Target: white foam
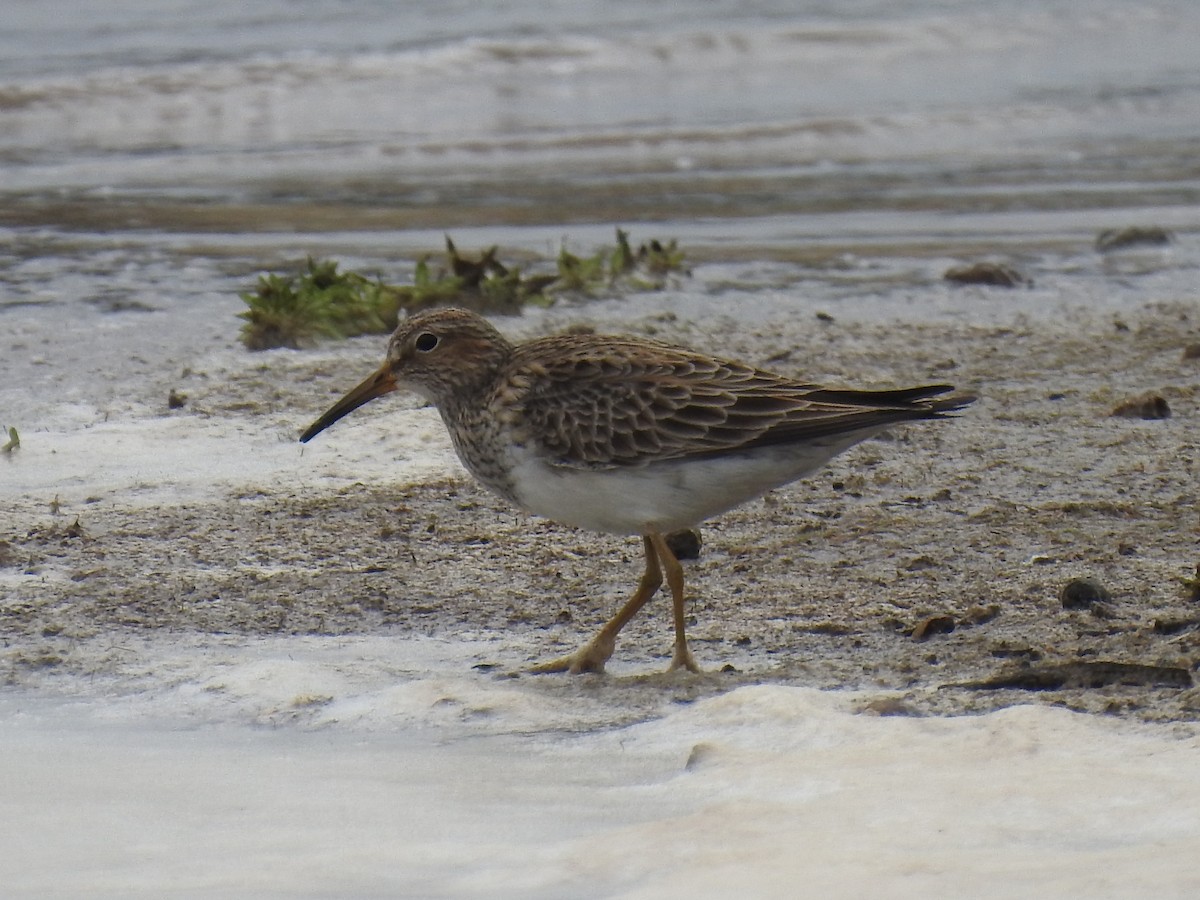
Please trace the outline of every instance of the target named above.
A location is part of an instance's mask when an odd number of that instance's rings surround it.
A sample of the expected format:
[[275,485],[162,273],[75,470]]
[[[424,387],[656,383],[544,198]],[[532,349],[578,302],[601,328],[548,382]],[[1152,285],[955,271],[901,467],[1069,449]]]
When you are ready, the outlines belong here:
[[[778,686],[748,687],[672,709],[656,722],[564,734],[565,704],[546,701],[545,681],[447,674],[392,682],[347,673],[353,641],[322,648],[308,641],[297,662],[274,658],[236,663],[215,675],[205,690],[276,706],[296,696],[319,711],[310,718],[253,720],[274,726],[177,724],[198,695],[170,694],[125,703],[123,717],[75,702],[65,707],[10,694],[1,699],[0,751],[5,758],[0,879],[13,896],[265,896],[623,897],[964,896],[1191,896],[1200,886],[1194,863],[1200,833],[1200,739],[1041,707],[1019,707],[972,718],[918,719],[854,714],[854,696]],[[629,684],[591,681],[589,705],[619,718]],[[425,647],[424,666],[446,648]]]

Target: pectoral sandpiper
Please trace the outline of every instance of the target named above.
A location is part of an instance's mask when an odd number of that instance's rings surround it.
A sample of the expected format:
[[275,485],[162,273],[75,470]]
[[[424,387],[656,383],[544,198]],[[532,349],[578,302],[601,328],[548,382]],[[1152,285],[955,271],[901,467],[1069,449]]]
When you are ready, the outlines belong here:
[[727,360],[641,338],[576,334],[545,337],[514,345],[479,315],[456,308],[422,312],[403,321],[391,337],[384,364],[313,423],[299,438],[303,443],[368,401],[403,387],[417,392],[436,405],[465,468],[489,489],[521,508],[561,523],[600,532],[642,536],[646,566],[635,593],[592,640],[573,653],[536,667],[534,672],[601,672],[613,652],[619,631],[661,587],[664,574],[672,594],[675,638],[671,669],[699,670],[685,640],[684,571],[663,538],[813,472],[836,454],[896,423],[940,418],[973,402],[969,395],[942,396],[954,388],[942,384],[881,391],[826,389]]

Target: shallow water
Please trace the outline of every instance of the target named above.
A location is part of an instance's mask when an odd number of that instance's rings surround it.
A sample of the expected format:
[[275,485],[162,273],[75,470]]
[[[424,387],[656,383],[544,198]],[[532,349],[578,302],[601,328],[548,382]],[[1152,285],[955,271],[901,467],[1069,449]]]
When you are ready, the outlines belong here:
[[1112,204],[1110,193],[1161,191],[1172,205],[1195,197],[1197,172],[1191,147],[1200,115],[1200,84],[1194,50],[1200,15],[1186,0],[1079,5],[1009,0],[980,9],[974,2],[708,4],[512,4],[495,11],[442,3],[355,4],[352,12],[320,3],[125,4],[106,8],[22,5],[10,13],[0,45],[0,156],[5,162],[5,191],[21,197],[5,218],[44,221],[67,199],[91,207],[202,199],[207,204],[305,204],[432,209],[493,207],[517,221],[624,220],[845,208],[1040,207],[1033,194],[1078,191],[1088,206]]
[[[563,239],[581,250],[610,239],[613,226],[643,225],[633,237],[678,237],[695,261],[776,261],[764,283],[794,288],[819,302],[865,296],[886,303],[938,285],[945,264],[984,255],[1013,259],[1041,273],[1113,271],[1090,251],[1099,229],[1153,223],[1183,237],[1171,252],[1124,263],[1119,276],[1193,270],[1200,178],[1194,148],[1200,125],[1200,10],[1184,0],[1087,4],[1006,0],[986,8],[967,2],[710,4],[697,1],[681,5],[517,3],[493,10],[442,3],[232,3],[17,6],[0,34],[0,230],[0,315],[13,334],[2,373],[62,354],[46,310],[61,324],[64,306],[85,332],[142,334],[117,320],[148,315],[157,339],[192,328],[188,315],[224,322],[256,271],[307,255],[333,256],[404,281],[415,256],[440,249],[442,230],[452,230],[466,248],[497,242],[515,252],[552,256]],[[712,274],[712,282],[762,289],[763,277],[741,270]],[[153,310],[183,317],[161,328]]]

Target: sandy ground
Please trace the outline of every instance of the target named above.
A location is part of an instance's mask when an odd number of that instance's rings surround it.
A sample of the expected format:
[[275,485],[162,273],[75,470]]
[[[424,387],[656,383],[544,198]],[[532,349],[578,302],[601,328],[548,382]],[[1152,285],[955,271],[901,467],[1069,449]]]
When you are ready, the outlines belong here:
[[[667,673],[671,617],[660,598],[628,626],[605,676],[528,675],[527,668],[585,641],[627,596],[640,572],[640,542],[572,531],[508,508],[473,485],[458,466],[436,413],[409,396],[379,401],[302,447],[297,433],[378,362],[384,340],[371,337],[309,351],[250,354],[230,342],[233,297],[161,313],[114,312],[27,328],[10,342],[38,348],[37,392],[21,400],[22,446],[0,460],[6,507],[0,530],[0,881],[16,897],[356,897],[537,898],[794,897],[799,883],[820,897],[1196,897],[1200,825],[1200,689],[1194,686],[1200,606],[1185,584],[1200,560],[1195,433],[1200,364],[1184,352],[1200,338],[1192,294],[1139,284],[1082,303],[1089,285],[1067,275],[1034,290],[913,288],[913,304],[803,300],[787,285],[724,307],[718,269],[671,297],[562,307],[499,323],[516,336],[589,324],[651,334],[833,384],[864,386],[950,381],[982,398],[958,419],[907,426],[849,452],[818,474],[704,525],[701,557],[686,564],[693,648],[705,674]],[[1148,390],[1162,398],[1170,418],[1111,417],[1113,407]],[[1097,580],[1109,597],[1065,610],[1059,592],[1074,578]],[[23,376],[0,357],[0,386]]]
[[[669,606],[659,599],[624,631],[606,681],[613,724],[652,718],[667,695],[689,701],[757,683],[858,690],[883,713],[955,714],[1033,702],[1150,720],[1189,721],[1200,715],[1193,671],[1200,646],[1200,603],[1184,585],[1200,561],[1200,513],[1195,502],[1200,361],[1184,357],[1200,328],[1194,301],[1156,302],[1121,316],[1086,309],[994,325],[817,318],[809,313],[750,326],[721,316],[650,315],[628,328],[824,382],[857,386],[949,381],[982,397],[961,419],[899,428],[844,455],[818,475],[704,525],[702,555],[687,565],[693,649],[707,674],[663,676],[670,645]],[[0,672],[8,684],[63,688],[82,679],[138,680],[122,642],[160,638],[386,635],[479,641],[468,666],[482,679],[511,679],[568,699],[602,679],[523,675],[525,666],[568,650],[587,638],[624,599],[640,572],[640,542],[572,531],[509,508],[471,483],[455,464],[435,415],[410,398],[377,403],[300,451],[293,435],[376,363],[382,340],[361,339],[335,351],[230,359],[182,372],[171,386],[187,394],[185,407],[163,414],[157,427],[218,436],[193,444],[193,455],[249,453],[235,435],[264,435],[274,446],[236,482],[171,498],[169,471],[156,491],[71,488],[25,492],[0,527],[0,571],[5,587]],[[1162,395],[1173,415],[1155,421],[1110,416],[1116,404],[1147,391]],[[1084,608],[1064,609],[1059,591],[1076,577],[1097,579],[1110,597]],[[577,310],[505,327],[528,333],[588,321]],[[1,467],[48,465],[32,434]],[[287,471],[271,473],[272,453],[289,459]],[[418,455],[436,463],[406,469],[406,457]]]

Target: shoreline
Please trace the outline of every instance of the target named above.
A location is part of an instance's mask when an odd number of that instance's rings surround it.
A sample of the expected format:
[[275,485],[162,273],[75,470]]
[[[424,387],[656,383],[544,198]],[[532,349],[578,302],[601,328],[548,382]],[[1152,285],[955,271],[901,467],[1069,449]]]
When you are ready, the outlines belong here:
[[[906,427],[848,453],[812,478],[719,518],[704,529],[706,550],[689,571],[698,653],[709,672],[704,691],[760,682],[898,693],[912,714],[959,714],[1030,702],[1167,722],[1192,722],[1200,709],[1200,691],[1160,685],[1055,691],[983,691],[951,687],[1029,666],[1098,661],[1189,670],[1200,640],[1200,623],[1180,584],[1195,566],[1194,439],[1188,427],[1200,396],[1196,364],[1180,358],[1194,311],[1190,304],[1149,304],[1124,316],[1118,328],[1105,312],[1062,324],[985,325],[780,317],[731,331],[723,318],[648,314],[631,329],[797,372],[829,384],[878,384],[944,380],[981,395],[981,402],[954,421]],[[633,544],[561,528],[511,510],[465,481],[434,412],[404,398],[299,452],[288,435],[374,362],[361,356],[384,341],[362,338],[352,345],[312,353],[224,359],[225,370],[194,373],[183,413],[148,422],[177,456],[146,446],[156,470],[129,456],[108,489],[60,491],[50,512],[51,480],[30,491],[6,529],[8,604],[4,677],[11,687],[67,687],[74,679],[122,675],[97,648],[129,635],[242,635],[251,641],[289,635],[472,634],[488,641],[487,671],[515,672],[582,639],[620,602],[636,574]],[[615,683],[656,673],[667,641],[661,603],[635,621],[617,649]],[[74,450],[50,448],[67,469],[88,456],[97,474],[136,437],[137,423],[79,432]],[[1057,593],[1073,577],[1096,577],[1113,593],[1103,612],[1062,610]],[[1148,389],[1162,393],[1176,415],[1147,423],[1108,416],[1118,401]],[[578,319],[584,307],[505,324],[526,333]],[[7,466],[39,466],[40,438],[35,429]],[[914,641],[914,628],[934,616],[950,617],[954,630]],[[1107,373],[1096,373],[1096,348],[1103,346]]]

